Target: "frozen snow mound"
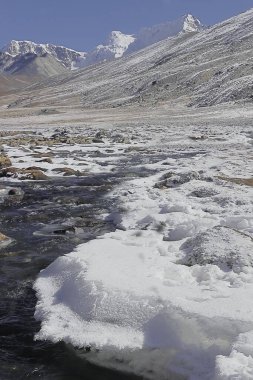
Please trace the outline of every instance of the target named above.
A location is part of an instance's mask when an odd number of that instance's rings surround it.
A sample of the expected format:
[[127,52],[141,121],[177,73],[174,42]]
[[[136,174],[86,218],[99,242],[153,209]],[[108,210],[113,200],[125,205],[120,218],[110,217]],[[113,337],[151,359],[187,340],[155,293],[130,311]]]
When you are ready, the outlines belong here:
[[187,240],[181,247],[185,254],[182,263],[189,266],[211,264],[216,265],[223,269],[226,267],[236,272],[242,271],[244,267],[253,267],[253,240],[251,237],[230,228],[221,226],[217,226],[213,228],[203,232],[198,233],[197,235]]
[[[105,235],[103,239],[97,239],[87,244],[80,245],[75,252],[59,258],[46,269],[41,274],[35,285],[39,301],[36,308],[36,317],[44,321],[40,332],[36,337],[50,339],[54,341],[65,340],[70,341],[77,346],[92,345],[99,348],[105,346],[141,348],[143,344],[143,338],[142,325],[154,317],[163,304],[155,303],[156,294],[150,290],[145,298],[146,289],[149,285],[149,277],[152,276],[153,268],[140,265],[145,260],[143,247],[145,236],[137,238],[134,231],[122,238],[122,232],[120,232]],[[151,232],[147,234],[154,237],[153,247],[147,249],[149,259],[155,263],[155,253],[157,252],[155,234]],[[134,280],[142,278],[140,285]]]
[[150,231],[130,230],[110,233],[80,246],[73,252],[58,259],[41,272],[34,285],[38,300],[35,317],[42,322],[41,329],[35,337],[40,340],[63,341],[70,343],[77,347],[88,347],[99,349],[98,353],[93,352],[100,364],[115,367],[121,363],[131,371],[151,379],[167,380],[171,373],[176,374],[176,379],[184,378],[198,380],[213,380],[212,374],[215,366],[216,356],[227,360],[232,344],[241,332],[252,330],[252,309],[248,300],[252,290],[252,268],[246,268],[243,274],[231,271],[225,272],[215,265],[197,266],[189,267],[173,262],[174,255],[168,251],[168,244],[158,232]]

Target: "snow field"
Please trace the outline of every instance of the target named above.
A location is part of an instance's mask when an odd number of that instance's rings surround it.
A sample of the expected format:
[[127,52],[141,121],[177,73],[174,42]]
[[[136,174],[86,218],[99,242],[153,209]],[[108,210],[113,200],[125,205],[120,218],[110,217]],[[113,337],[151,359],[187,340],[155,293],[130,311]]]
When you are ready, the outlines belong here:
[[[78,347],[89,347],[100,350],[91,352],[89,360],[110,367],[129,371],[151,379],[167,379],[214,380],[233,379],[248,380],[253,378],[253,346],[252,342],[253,320],[252,294],[253,288],[253,246],[252,187],[240,185],[221,178],[252,177],[250,162],[246,159],[252,154],[252,145],[246,129],[240,128],[208,129],[207,141],[190,143],[183,128],[163,130],[159,127],[148,130],[140,126],[137,130],[139,140],[147,150],[163,150],[169,157],[161,160],[152,159],[146,164],[141,163],[140,168],[152,169],[155,173],[145,177],[130,179],[117,186],[109,195],[113,202],[112,211],[104,218],[114,222],[117,231],[105,235],[77,247],[74,252],[59,258],[41,273],[35,284],[38,300],[35,317],[43,323],[35,339],[49,339],[55,342],[63,340]],[[193,133],[193,128],[186,132]]]

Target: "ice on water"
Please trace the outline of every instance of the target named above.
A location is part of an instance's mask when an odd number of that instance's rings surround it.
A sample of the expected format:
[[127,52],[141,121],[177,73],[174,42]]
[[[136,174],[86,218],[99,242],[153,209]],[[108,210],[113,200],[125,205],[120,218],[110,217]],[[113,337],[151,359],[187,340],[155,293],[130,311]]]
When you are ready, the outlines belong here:
[[252,176],[249,158],[252,153],[252,145],[248,129],[243,127],[227,128],[210,127],[203,141],[189,139],[196,129],[188,126],[187,133],[183,127],[152,127],[136,126],[134,133],[138,135],[139,146],[151,152],[153,158],[163,152],[163,159],[153,159],[139,166],[150,170],[150,175],[140,178],[131,178],[121,183],[108,195],[113,201],[113,209],[104,218],[114,222],[116,230],[80,246],[73,252],[58,259],[41,272],[35,284],[38,300],[35,316],[43,323],[35,339],[49,339],[55,342],[63,340],[79,347],[89,347],[100,350],[91,353],[90,360],[111,367],[126,369],[151,379],[185,378],[193,380],[253,379],[253,260],[253,192],[252,187],[238,184],[228,178],[248,178]]

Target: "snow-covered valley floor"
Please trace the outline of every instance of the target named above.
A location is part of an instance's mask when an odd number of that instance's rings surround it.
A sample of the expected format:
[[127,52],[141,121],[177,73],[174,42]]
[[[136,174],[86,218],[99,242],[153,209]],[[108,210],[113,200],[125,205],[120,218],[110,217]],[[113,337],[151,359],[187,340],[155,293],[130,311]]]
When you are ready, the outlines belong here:
[[[192,380],[253,379],[253,306],[252,302],[253,282],[253,185],[252,163],[253,155],[253,131],[249,119],[240,120],[240,109],[226,111],[222,116],[219,110],[209,110],[206,114],[202,111],[180,117],[174,112],[170,122],[165,112],[159,119],[154,109],[153,117],[135,116],[133,123],[127,122],[128,115],[123,112],[111,120],[108,114],[102,124],[102,115],[95,114],[95,122],[78,120],[73,127],[69,115],[41,117],[22,117],[17,127],[16,117],[3,119],[4,128],[1,133],[1,145],[5,155],[11,160],[11,168],[1,169],[1,182],[18,186],[21,181],[31,181],[30,176],[39,173],[42,187],[44,179],[49,184],[66,176],[80,181],[99,176],[111,177],[115,179],[105,197],[106,204],[111,205],[107,213],[99,214],[99,218],[115,226],[115,232],[107,233],[77,247],[74,251],[59,258],[41,272],[34,285],[38,299],[35,316],[42,326],[35,339],[39,340],[64,341],[84,350],[84,358],[97,365],[135,374],[148,379],[188,379]],[[50,236],[54,233],[76,234],[76,242],[86,238],[85,228],[74,225],[74,218],[70,218],[61,225],[41,225],[41,229],[33,228],[35,236]],[[66,201],[76,203],[71,189]],[[9,191],[2,189],[0,201]],[[61,202],[57,207],[65,207]]]
[[[108,194],[112,204],[111,212],[103,216],[114,223],[117,231],[106,234],[79,246],[72,253],[62,256],[41,272],[34,286],[38,299],[35,316],[42,324],[36,339],[41,340],[48,339],[54,342],[63,340],[77,347],[90,347],[87,359],[97,364],[130,372],[152,379],[186,379],[197,380],[253,379],[253,192],[252,181],[253,136],[251,127],[190,126],[186,127],[142,124],[133,127],[117,128],[117,138],[114,129],[101,130],[98,135],[103,141],[100,159],[90,160],[89,171],[122,171],[127,166],[131,174]],[[81,144],[72,149],[73,164],[77,164],[77,153],[93,149]]]

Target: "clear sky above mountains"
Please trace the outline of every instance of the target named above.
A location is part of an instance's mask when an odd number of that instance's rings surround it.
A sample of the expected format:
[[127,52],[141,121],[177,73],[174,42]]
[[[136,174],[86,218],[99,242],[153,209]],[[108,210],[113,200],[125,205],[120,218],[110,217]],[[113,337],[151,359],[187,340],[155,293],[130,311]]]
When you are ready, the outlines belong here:
[[175,19],[187,13],[191,13],[200,19],[203,23],[208,25],[216,23],[253,7],[253,0],[70,0],[0,0],[0,46],[5,45],[10,39],[23,40],[31,40],[37,42],[49,42],[66,46],[78,50],[89,50],[105,40],[106,36],[113,30],[120,30],[125,33],[134,33],[144,26],[149,26],[166,21]]

